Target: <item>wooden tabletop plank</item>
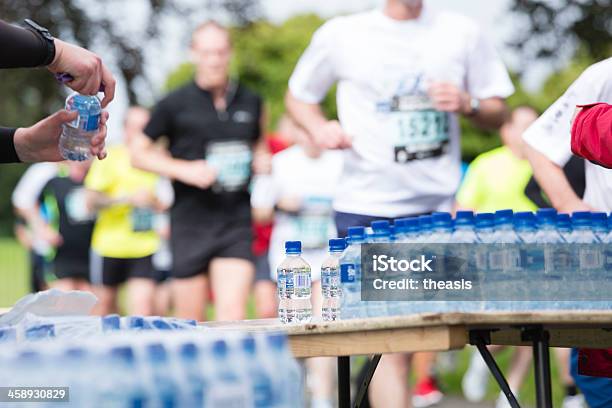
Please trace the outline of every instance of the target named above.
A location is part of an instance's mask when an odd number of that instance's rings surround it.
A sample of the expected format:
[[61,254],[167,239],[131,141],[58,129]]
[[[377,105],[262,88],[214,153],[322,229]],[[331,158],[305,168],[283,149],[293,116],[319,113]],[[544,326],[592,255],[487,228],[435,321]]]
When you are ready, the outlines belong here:
[[283,325],[276,319],[269,319],[202,323],[202,327],[230,330],[261,331],[286,331],[290,336],[299,335],[360,332],[365,331],[404,328],[410,328],[440,326],[464,326],[468,328],[491,327],[509,327],[515,325],[533,325],[538,324],[565,327],[586,327],[591,326],[612,328],[612,311],[548,311],[544,312],[492,312],[470,313],[430,313],[388,317],[355,319],[326,322],[314,319],[311,323]]

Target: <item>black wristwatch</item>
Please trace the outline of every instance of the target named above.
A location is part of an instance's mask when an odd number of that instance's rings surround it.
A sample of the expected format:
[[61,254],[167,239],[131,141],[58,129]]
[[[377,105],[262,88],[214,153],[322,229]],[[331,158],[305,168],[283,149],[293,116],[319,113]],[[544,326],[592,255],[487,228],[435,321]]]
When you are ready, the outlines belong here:
[[47,47],[47,57],[42,65],[45,66],[50,64],[54,61],[56,51],[55,47],[54,38],[49,31],[49,30],[41,26],[32,20],[30,19],[25,19],[24,24],[26,28],[36,33],[44,40]]

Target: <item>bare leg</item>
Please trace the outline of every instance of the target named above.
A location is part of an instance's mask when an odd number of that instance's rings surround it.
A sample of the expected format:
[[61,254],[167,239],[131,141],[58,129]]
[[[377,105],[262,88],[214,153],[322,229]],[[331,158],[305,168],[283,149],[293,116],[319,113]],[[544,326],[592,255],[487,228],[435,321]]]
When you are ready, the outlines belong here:
[[570,359],[571,349],[567,348],[553,348],[559,367],[559,372],[561,381],[563,386],[571,386],[575,384],[575,383],[570,373]]
[[65,278],[54,281],[50,285],[50,287],[56,289],[64,291],[80,290],[87,291],[91,291],[91,288],[87,281],[83,279],[75,278]]
[[165,281],[156,285],[154,297],[153,301],[154,303],[154,314],[161,316],[167,316],[171,308],[171,284],[169,281]]
[[181,279],[173,279],[171,283],[172,297],[174,301],[174,313],[176,317],[188,319],[193,319],[200,321],[204,321],[208,294],[208,279],[204,274],[200,274],[193,277]]
[[275,282],[268,280],[262,280],[256,282],[254,286],[254,293],[256,312],[258,318],[272,318],[277,317],[278,300],[277,299],[277,288]]
[[93,286],[93,292],[98,298],[98,302],[94,308],[93,314],[101,315],[105,315],[114,313],[118,313],[117,296],[117,287],[105,286]]
[[415,380],[417,383],[421,381],[425,380],[431,376],[433,367],[437,353],[431,352],[420,352],[414,354],[412,363],[415,376]]
[[410,355],[404,354],[386,354],[382,356],[369,388],[371,405],[376,408],[408,408],[411,406],[410,397],[410,392],[408,384],[408,378],[410,366]]
[[507,378],[508,383],[511,389],[517,391],[519,390],[529,370],[532,360],[532,348],[527,346],[523,346],[515,348],[509,371]]
[[127,282],[128,306],[128,313],[132,315],[149,316],[154,314],[154,303],[153,299],[155,294],[155,282],[153,279],[141,278],[130,278]]
[[214,258],[209,267],[211,283],[215,299],[215,319],[220,321],[227,320],[240,320],[245,318],[246,314],[246,305],[248,298],[254,275],[254,267],[252,263],[246,260],[237,258]]

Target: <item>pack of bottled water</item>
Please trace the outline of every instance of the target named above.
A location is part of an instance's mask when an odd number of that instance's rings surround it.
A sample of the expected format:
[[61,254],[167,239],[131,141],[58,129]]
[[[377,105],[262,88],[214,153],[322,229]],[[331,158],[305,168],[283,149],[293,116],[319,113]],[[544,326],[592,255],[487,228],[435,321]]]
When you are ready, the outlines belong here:
[[[330,256],[321,267],[324,320],[330,320],[399,315],[426,312],[462,312],[489,310],[495,311],[554,310],[580,309],[585,310],[606,310],[612,308],[612,302],[579,300],[538,300],[541,291],[548,291],[566,282],[584,293],[598,293],[598,283],[612,277],[612,217],[600,212],[576,212],[572,214],[559,214],[552,208],[544,208],[534,212],[514,212],[510,210],[500,210],[493,213],[474,213],[470,211],[458,211],[454,220],[449,213],[440,212],[417,217],[398,219],[392,225],[387,221],[374,221],[369,228],[360,225],[349,228],[345,249],[338,239],[330,241]],[[416,251],[422,243],[424,250],[437,247],[426,244],[500,244],[492,245],[456,246],[461,253],[451,254],[462,259],[470,259],[476,270],[485,271],[482,299],[475,301],[454,300],[450,301],[423,300],[405,301],[361,301],[361,245],[367,243],[411,243]],[[301,321],[293,317],[287,318],[286,310],[294,310],[294,283],[287,284],[293,274],[310,267],[299,255],[289,253],[297,244],[287,243],[289,247],[288,257],[279,268],[279,315],[283,322]],[[530,285],[516,285],[520,272],[525,273],[525,259],[530,259],[528,274]],[[514,301],[489,300],[514,297],[508,291],[510,287],[524,292]]]
[[105,333],[119,331],[145,331],[149,330],[156,331],[183,330],[197,329],[197,324],[195,320],[180,319],[171,317],[147,316],[129,316],[121,317],[115,314],[103,316],[39,316],[32,314],[26,314],[19,324],[0,326],[0,341],[24,341],[41,340],[55,338],[82,338],[99,335]]
[[[274,333],[247,334],[231,331],[208,329],[203,331],[157,332],[118,332],[78,340],[66,339],[43,342],[5,344],[0,350],[0,384],[7,387],[68,387],[70,403],[62,406],[83,407],[220,407],[303,407],[303,382],[300,367],[288,348],[286,335]],[[37,407],[56,406],[56,402],[37,402]],[[13,407],[25,406],[20,402],[12,405],[8,403],[2,406]]]

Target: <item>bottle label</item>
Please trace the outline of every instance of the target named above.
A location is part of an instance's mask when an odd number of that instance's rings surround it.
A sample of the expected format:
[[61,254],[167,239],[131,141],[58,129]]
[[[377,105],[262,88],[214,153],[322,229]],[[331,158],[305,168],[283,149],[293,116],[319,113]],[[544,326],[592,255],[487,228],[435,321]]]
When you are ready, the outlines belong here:
[[353,264],[341,264],[340,267],[340,279],[342,283],[350,283],[355,282],[355,275],[356,277],[355,269],[355,265]]
[[296,289],[301,289],[310,288],[311,286],[311,276],[309,272],[305,272],[301,273],[295,273],[294,276],[294,284]]

